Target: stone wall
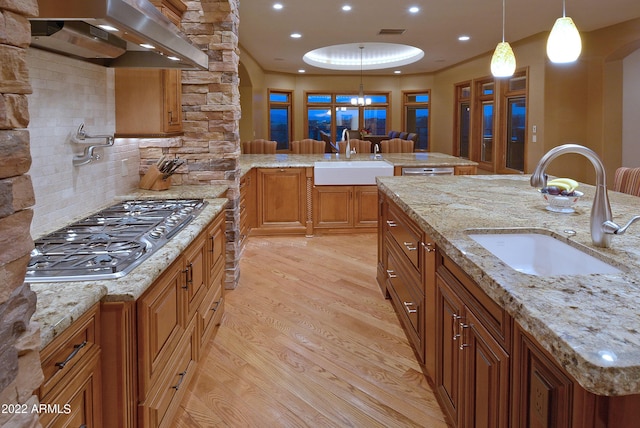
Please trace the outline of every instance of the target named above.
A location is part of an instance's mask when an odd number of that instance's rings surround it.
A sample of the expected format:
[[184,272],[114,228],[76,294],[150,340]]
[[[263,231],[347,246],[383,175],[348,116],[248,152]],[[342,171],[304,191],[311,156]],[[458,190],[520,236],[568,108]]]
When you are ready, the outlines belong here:
[[238,37],[239,16],[238,11],[239,0],[195,0],[185,2],[187,9],[182,19],[182,31],[209,56],[209,69],[205,71],[182,71],[182,99],[184,136],[177,138],[140,140],[141,173],[162,154],[171,154],[187,160],[187,169],[174,175],[176,184],[226,184],[230,190],[227,196],[230,200],[227,212],[227,237],[226,288],[235,288],[238,280],[239,242],[239,172],[238,159],[240,154],[239,137],[240,102],[238,71],[239,60]]
[[[39,387],[43,379],[39,355],[40,339],[38,326],[30,320],[35,310],[36,296],[23,281],[33,244],[30,234],[30,228],[35,200],[30,178],[27,174],[31,164],[28,127],[29,118],[27,96],[31,91],[26,60],[26,51],[30,42],[30,25],[27,17],[37,15],[37,0],[0,0],[0,279],[0,404],[23,404],[26,414],[14,411],[0,412],[0,427],[23,427],[40,426],[37,412],[30,411],[38,401],[33,391]],[[7,410],[16,409],[10,406]]]

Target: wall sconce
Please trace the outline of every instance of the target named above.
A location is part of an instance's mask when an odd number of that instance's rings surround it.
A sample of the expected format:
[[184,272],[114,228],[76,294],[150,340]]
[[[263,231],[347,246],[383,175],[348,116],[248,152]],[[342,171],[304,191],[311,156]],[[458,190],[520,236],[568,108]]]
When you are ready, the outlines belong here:
[[516,60],[512,49],[508,42],[505,42],[505,0],[503,0],[502,15],[502,41],[497,45],[491,60],[491,72],[494,77],[508,77],[514,74],[516,67]]
[[549,35],[547,42],[547,55],[550,61],[554,63],[568,63],[576,61],[580,55],[582,46],[580,34],[573,21],[570,17],[566,17],[565,8],[565,0],[563,0],[563,16],[557,19]]

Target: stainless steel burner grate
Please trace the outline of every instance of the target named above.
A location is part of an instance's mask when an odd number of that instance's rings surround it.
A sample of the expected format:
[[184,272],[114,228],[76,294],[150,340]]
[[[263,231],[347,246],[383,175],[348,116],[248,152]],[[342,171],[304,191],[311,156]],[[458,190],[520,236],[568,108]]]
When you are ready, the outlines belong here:
[[27,270],[25,282],[49,282],[72,281],[119,278],[127,274],[168,241],[200,213],[207,203],[198,199],[172,199],[168,200],[140,200],[128,201],[116,204],[37,240]]

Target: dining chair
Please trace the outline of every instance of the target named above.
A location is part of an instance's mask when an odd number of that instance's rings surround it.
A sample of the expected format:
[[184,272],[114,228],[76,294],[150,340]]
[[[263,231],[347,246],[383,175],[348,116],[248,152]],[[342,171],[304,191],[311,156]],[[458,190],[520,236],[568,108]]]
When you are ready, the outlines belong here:
[[290,142],[291,152],[295,154],[318,154],[325,153],[325,149],[326,145],[324,141],[322,141],[311,139],[305,139],[301,140],[295,141]]
[[[368,141],[356,139],[350,139],[349,141],[351,148],[356,150],[356,153],[371,153],[371,141]],[[344,154],[346,153],[346,141],[338,141],[339,149],[339,153]]]
[[636,196],[640,196],[640,167],[633,168],[625,167],[621,167],[616,170],[615,174],[613,190],[629,194]]
[[277,142],[275,141],[271,141],[263,139],[257,139],[250,141],[245,141],[241,143],[241,150],[243,154],[276,154]]
[[410,140],[405,140],[398,138],[388,140],[384,140],[380,142],[380,148],[382,153],[412,153],[414,150],[414,141]]

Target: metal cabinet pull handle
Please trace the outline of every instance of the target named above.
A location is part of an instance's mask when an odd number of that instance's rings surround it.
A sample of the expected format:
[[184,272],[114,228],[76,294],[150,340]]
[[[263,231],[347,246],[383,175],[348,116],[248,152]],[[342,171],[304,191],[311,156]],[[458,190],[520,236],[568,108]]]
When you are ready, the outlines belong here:
[[387,220],[386,222],[389,227],[396,227],[397,225],[394,221],[390,220]]
[[186,270],[181,271],[186,274],[186,279],[185,277],[186,282],[184,286],[181,287],[184,289],[188,289],[189,284],[193,284],[193,280],[192,263],[188,263]]
[[410,309],[410,306],[414,306],[414,303],[412,302],[403,302],[404,305],[407,310],[407,312],[411,314],[412,313],[417,313],[417,309]]
[[453,333],[452,340],[455,341],[461,336],[459,332],[460,331],[455,328],[458,326],[458,321],[461,317],[458,315],[454,313],[452,316],[452,331]]
[[215,305],[210,309],[215,312],[216,312],[219,306],[222,301],[222,299],[219,299],[219,300],[215,302]]
[[471,345],[467,343],[463,343],[465,342],[464,337],[464,330],[468,328],[470,326],[469,325],[462,322],[459,323],[459,327],[462,331],[461,338],[462,339],[460,344],[459,346],[459,350],[464,350],[465,348],[470,346]]
[[178,374],[180,378],[177,384],[171,387],[177,391],[180,387],[187,373],[187,371],[186,370]]
[[424,243],[423,241],[422,245],[426,252],[431,252],[435,251],[434,245],[433,244],[429,242],[430,243]]
[[388,277],[389,278],[396,278],[397,276],[393,270],[386,270]]
[[83,341],[81,344],[75,345],[73,350],[65,360],[61,362],[56,362],[55,365],[57,368],[62,369],[77,355],[79,351],[87,345],[87,341]]
[[415,245],[411,242],[402,242],[409,251],[414,251],[418,249],[417,244],[416,246],[412,246]]
[[214,236],[211,236],[210,238],[211,242],[211,246],[210,251],[211,252],[213,253],[215,250],[215,243]]

